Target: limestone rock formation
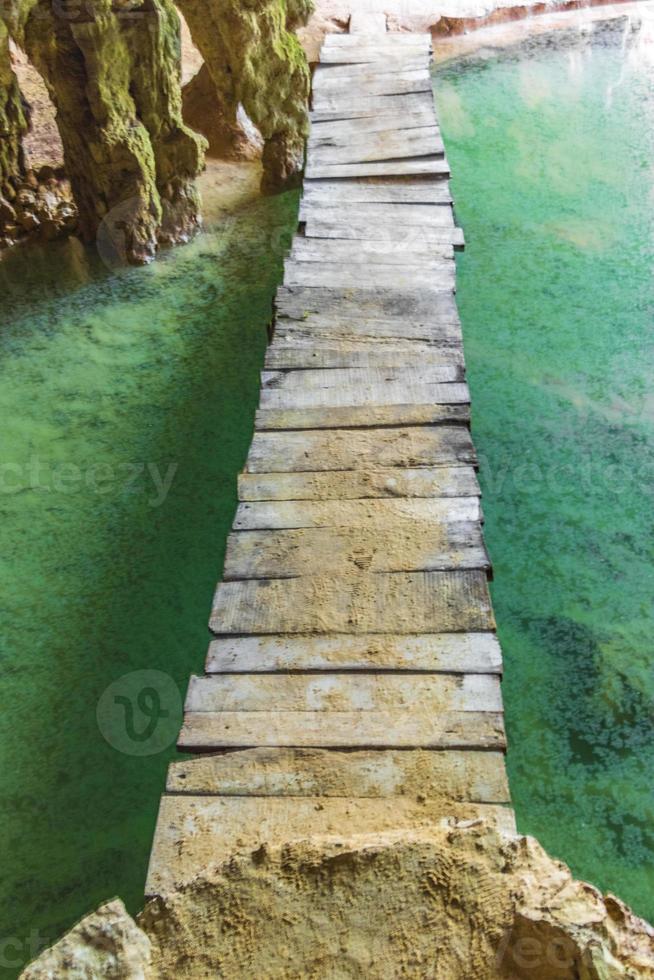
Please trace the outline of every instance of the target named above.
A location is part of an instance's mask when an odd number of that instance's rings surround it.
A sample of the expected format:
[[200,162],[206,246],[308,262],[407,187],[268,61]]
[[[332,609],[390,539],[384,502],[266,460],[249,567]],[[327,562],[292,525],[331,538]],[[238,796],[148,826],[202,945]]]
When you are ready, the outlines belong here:
[[204,871],[184,887],[150,902],[139,920],[153,943],[153,968],[156,977],[194,978],[204,976],[290,978],[346,977],[358,980],[385,980],[390,977],[417,980],[601,980],[654,979],[654,931],[616,899],[574,880],[565,866],[549,858],[532,838],[502,836],[481,823],[449,827],[292,842],[274,842]]
[[263,139],[240,106],[225,101],[218,90],[205,63],[196,74],[183,89],[184,119],[194,130],[202,134],[208,141],[208,155],[219,159],[252,161],[261,157],[263,149]]
[[240,103],[264,139],[263,164],[263,189],[268,192],[280,189],[297,179],[303,165],[304,145],[308,125],[307,110],[310,87],[309,69],[302,47],[292,31],[306,20],[311,9],[309,0],[178,0],[178,4],[188,24],[195,43],[203,56],[216,88],[222,97],[221,107],[228,127],[234,125]]
[[16,223],[16,212],[13,204],[17,187],[25,174],[25,163],[22,145],[22,138],[28,128],[28,119],[11,61],[8,30],[0,19],[0,242],[9,237],[8,229]]
[[454,822],[448,826],[296,841],[277,840],[249,852],[246,847],[218,866],[207,866],[192,881],[150,902],[135,924],[116,900],[85,919],[24,972],[21,980],[43,980],[54,977],[153,980],[216,977],[292,980],[315,978],[450,980],[654,980],[654,931],[618,900],[574,879],[566,866],[548,857],[534,839],[500,834],[480,821]]
[[94,913],[85,918],[54,946],[46,951],[22,973],[23,980],[52,980],[65,977],[69,980],[95,980],[100,977],[115,980],[145,980],[153,975],[150,969],[150,941],[127,913],[122,901],[114,900],[102,906]]
[[63,141],[65,164],[79,211],[79,230],[86,240],[94,240],[102,223],[127,261],[142,262],[152,258],[159,242],[186,241],[199,222],[199,202],[193,181],[203,165],[203,141],[182,122],[179,56],[179,20],[170,0],[97,0],[92,4],[75,4],[64,12],[47,0],[14,0],[9,17],[10,30],[43,76],[57,111],[57,123]]

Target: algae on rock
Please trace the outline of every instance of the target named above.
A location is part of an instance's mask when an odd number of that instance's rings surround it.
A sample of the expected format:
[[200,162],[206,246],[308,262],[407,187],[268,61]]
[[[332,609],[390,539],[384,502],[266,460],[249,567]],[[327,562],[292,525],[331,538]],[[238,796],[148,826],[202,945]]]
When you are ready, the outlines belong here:
[[22,144],[22,137],[27,132],[29,124],[26,108],[23,102],[18,82],[11,63],[8,32],[4,23],[0,19],[0,196],[12,195],[13,184],[12,179],[19,179],[24,175],[25,165]]
[[107,0],[74,6],[65,17],[47,0],[29,0],[13,11],[12,23],[15,35],[44,79],[57,112],[57,123],[62,139],[66,169],[79,211],[79,229],[83,239],[94,240],[102,223],[119,254],[133,263],[151,260],[159,242],[185,241],[199,222],[199,199],[193,183],[203,164],[203,140],[182,124],[181,108],[179,20],[170,0],[138,0],[120,5]]
[[235,125],[237,109],[241,105],[264,139],[263,164],[264,170],[262,188],[266,191],[278,190],[296,180],[303,166],[304,144],[308,128],[307,110],[310,88],[310,74],[305,55],[299,41],[292,31],[307,19],[312,9],[309,0],[178,0],[178,4],[188,24],[194,41],[203,56],[221,100],[221,110],[229,127]]

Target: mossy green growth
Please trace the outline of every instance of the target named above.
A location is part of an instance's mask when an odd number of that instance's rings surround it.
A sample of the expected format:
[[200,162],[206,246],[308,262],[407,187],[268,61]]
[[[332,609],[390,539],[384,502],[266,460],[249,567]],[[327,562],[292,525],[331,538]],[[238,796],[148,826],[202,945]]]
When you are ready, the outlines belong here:
[[21,177],[24,172],[24,158],[22,146],[22,137],[27,132],[29,125],[27,114],[21,95],[17,79],[12,68],[9,47],[9,36],[5,24],[0,20],[0,194],[11,193],[11,178]]
[[305,139],[308,127],[307,109],[310,90],[310,72],[303,49],[291,30],[307,20],[313,6],[305,0],[178,0],[178,4],[188,23],[194,40],[204,58],[222,100],[233,106],[241,104],[264,138],[264,190],[274,190],[286,185],[298,175],[303,165]]
[[67,170],[79,210],[81,235],[88,241],[96,238],[127,261],[140,262],[151,260],[159,243],[187,240],[199,222],[199,198],[193,181],[203,166],[204,141],[184,126],[181,115],[180,44],[180,21],[170,0],[145,0],[122,7],[108,0],[99,0],[72,8],[65,17],[47,0],[29,0],[11,9],[11,24],[17,38],[44,79],[55,106]]

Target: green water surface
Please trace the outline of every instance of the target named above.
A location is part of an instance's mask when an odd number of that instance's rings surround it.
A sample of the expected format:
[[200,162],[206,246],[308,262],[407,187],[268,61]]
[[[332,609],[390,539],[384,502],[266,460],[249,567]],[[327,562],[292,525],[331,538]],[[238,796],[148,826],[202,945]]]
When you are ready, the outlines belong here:
[[[112,271],[74,242],[7,255],[0,264],[0,409],[2,416],[0,475],[1,752],[2,840],[0,976],[16,976],[19,965],[101,901],[119,894],[134,913],[140,907],[155,818],[189,673],[203,668],[210,604],[236,502],[235,479],[249,447],[272,298],[297,209],[297,194],[247,203],[232,218],[210,207],[207,231],[189,246],[169,252],[149,268]],[[119,684],[118,721],[132,699],[134,739],[98,725],[97,709],[105,691]],[[148,755],[147,724],[154,711],[167,713],[161,729],[165,751]],[[139,670],[159,670],[139,692]],[[145,691],[142,714],[135,698]]]
[[474,439],[480,455],[488,543],[495,569],[493,595],[505,657],[504,694],[510,743],[509,771],[520,831],[534,834],[556,856],[568,862],[576,874],[618,894],[643,915],[654,921],[654,631],[653,508],[654,364],[654,64],[652,42],[621,21],[590,36],[573,33],[438,69],[436,95],[451,167],[458,217],[469,243],[459,263],[458,293],[473,402]]

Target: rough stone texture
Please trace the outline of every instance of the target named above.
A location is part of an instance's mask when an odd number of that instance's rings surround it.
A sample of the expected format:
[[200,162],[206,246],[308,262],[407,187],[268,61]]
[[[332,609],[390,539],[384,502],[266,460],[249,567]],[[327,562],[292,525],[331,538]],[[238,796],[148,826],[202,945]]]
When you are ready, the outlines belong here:
[[0,249],[11,245],[29,236],[42,242],[65,236],[74,231],[77,225],[77,209],[73,200],[70,185],[61,171],[45,165],[36,172],[29,169],[19,181],[16,177],[7,189],[11,194],[11,201],[0,197]]
[[[9,36],[5,24],[0,20],[0,195],[6,198],[7,194],[11,195],[14,179],[22,177],[25,171],[25,164],[21,138],[27,132],[29,123],[26,110],[12,64],[9,45]],[[3,219],[0,213],[0,224]]]
[[194,41],[204,58],[216,88],[222,97],[222,111],[230,127],[235,124],[237,108],[241,105],[264,139],[263,165],[264,169],[262,188],[266,191],[277,190],[297,180],[303,164],[310,82],[309,68],[302,47],[292,31],[308,17],[311,9],[308,0],[179,0],[178,4],[188,24]]
[[573,879],[567,867],[549,858],[532,838],[503,837],[480,823],[450,828],[276,843],[234,856],[219,867],[208,867],[186,887],[149,903],[139,921],[152,940],[154,970],[157,977],[197,978],[206,976],[283,978],[335,978],[441,980],[518,980],[605,980],[654,977],[654,931],[617,900]]
[[20,975],[22,980],[58,980],[65,977],[69,980],[95,980],[101,978],[109,980],[145,980],[153,975],[150,966],[151,949],[148,937],[138,928],[120,900],[113,900],[85,918],[54,946],[46,951]]
[[108,0],[75,6],[65,17],[47,0],[12,5],[10,9],[10,28],[42,75],[57,111],[57,123],[62,139],[66,169],[79,211],[79,229],[84,239],[93,240],[102,222],[117,248],[128,261],[143,262],[153,258],[158,242],[186,241],[198,223],[199,201],[193,182],[202,165],[203,141],[182,124],[181,111],[179,21],[170,0],[138,0],[114,5]]
[[183,88],[183,100],[184,118],[188,124],[208,140],[208,155],[219,159],[252,161],[261,157],[263,148],[263,139],[240,106],[224,101],[217,88],[205,63],[187,85]]

